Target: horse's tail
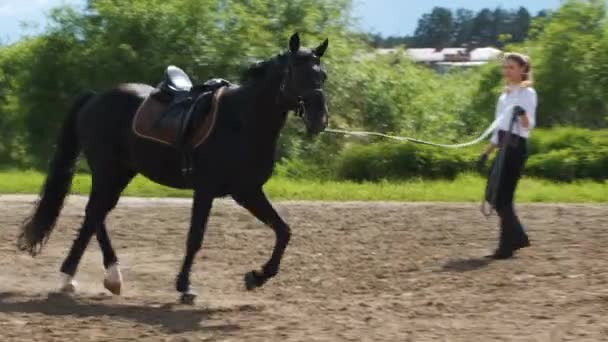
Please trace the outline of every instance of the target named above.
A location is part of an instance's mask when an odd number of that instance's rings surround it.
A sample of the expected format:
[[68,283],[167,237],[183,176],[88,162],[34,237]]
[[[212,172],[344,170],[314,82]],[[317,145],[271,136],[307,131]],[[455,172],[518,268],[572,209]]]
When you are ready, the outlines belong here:
[[21,233],[18,240],[18,248],[22,251],[26,251],[33,256],[39,254],[51,234],[71,186],[77,160],[81,150],[76,127],[79,112],[95,94],[91,92],[87,92],[76,99],[64,120],[57,142],[56,151],[49,166],[48,174],[32,216],[25,221],[21,228]]

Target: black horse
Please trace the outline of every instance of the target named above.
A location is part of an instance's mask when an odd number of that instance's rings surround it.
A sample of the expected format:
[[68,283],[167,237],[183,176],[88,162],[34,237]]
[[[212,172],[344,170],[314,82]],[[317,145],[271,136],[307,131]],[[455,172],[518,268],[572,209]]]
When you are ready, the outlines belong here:
[[76,101],[65,119],[41,194],[33,215],[23,224],[18,247],[34,256],[38,254],[50,236],[70,188],[78,156],[82,150],[87,159],[92,175],[92,187],[83,224],[61,268],[65,280],[62,290],[75,291],[74,277],[80,260],[91,238],[95,234],[102,250],[104,263],[107,273],[103,283],[112,293],[119,294],[122,283],[117,257],[110,241],[105,223],[107,215],[116,205],[122,192],[138,172],[155,182],[171,187],[193,190],[193,205],[186,252],[182,267],[176,279],[176,288],[181,294],[181,302],[190,303],[196,298],[190,287],[190,273],[196,253],[200,250],[213,201],[217,197],[230,196],[262,222],[271,227],[276,235],[276,243],[269,261],[258,271],[249,272],[244,277],[248,291],[259,287],[277,274],[282,257],[290,238],[290,228],[277,213],[263,191],[263,186],[272,175],[278,138],[286,120],[288,112],[294,110],[300,112],[309,135],[318,135],[327,127],[328,112],[322,87],[327,77],[321,65],[321,59],[328,46],[328,39],[315,49],[301,48],[297,32],[289,40],[289,50],[266,61],[255,64],[247,70],[240,86],[232,85],[226,88],[218,102],[216,123],[205,142],[192,151],[193,174],[186,176],[182,171],[181,157],[175,147],[144,139],[134,133],[133,122],[135,114],[142,103],[156,88],[142,84],[123,84],[100,94],[86,94]]

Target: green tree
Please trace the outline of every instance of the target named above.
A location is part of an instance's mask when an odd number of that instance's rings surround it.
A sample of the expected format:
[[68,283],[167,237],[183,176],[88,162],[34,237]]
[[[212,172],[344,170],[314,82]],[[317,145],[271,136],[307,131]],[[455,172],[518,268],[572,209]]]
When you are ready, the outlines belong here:
[[530,29],[532,18],[529,12],[526,8],[522,7],[516,12],[512,27],[511,33],[513,42],[522,42],[526,40],[528,33]]
[[457,46],[461,46],[465,45],[470,44],[473,27],[473,21],[475,14],[473,11],[465,9],[458,9],[455,14],[454,31],[453,36],[454,44]]
[[[608,48],[608,24],[606,20],[606,10],[604,2],[600,0],[578,1],[572,0],[566,2],[558,11],[538,16],[531,26],[530,36],[532,40],[524,43],[507,46],[507,50],[520,51],[531,55],[534,79],[539,101],[537,125],[548,127],[559,125],[573,125],[591,128],[600,128],[608,126],[607,120],[608,104],[604,95],[608,90],[608,60],[604,53]],[[502,87],[500,73],[497,65],[490,67],[482,77],[482,82],[472,104],[471,113],[488,113],[493,111],[496,92]]]
[[435,7],[430,14],[423,15],[419,22],[415,33],[416,45],[419,46],[441,48],[451,45],[454,21],[451,10],[441,7]]
[[[527,9],[523,7],[515,10],[507,10],[502,8],[490,9],[483,9],[476,13],[470,10],[462,8],[452,11],[437,6],[429,13],[423,15],[420,19],[414,35],[401,37],[383,37],[375,34],[372,39],[373,46],[386,48],[405,44],[411,47],[443,47],[448,45],[457,46],[494,46],[501,47],[508,43],[522,42],[527,38],[531,23],[533,19]],[[537,17],[545,17],[549,15],[549,11],[540,11]]]
[[540,111],[539,122],[544,125],[571,124],[589,127],[604,127],[606,111],[605,91],[608,90],[605,69],[608,61],[602,48],[607,40],[606,11],[605,4],[600,0],[590,1],[568,1],[551,18],[537,39],[529,44],[536,67],[537,88],[540,99]]
[[473,45],[480,46],[485,46],[492,45],[495,41],[495,37],[496,33],[494,16],[491,10],[487,9],[482,9],[476,16],[473,21],[473,24],[471,36],[471,41]]
[[[330,68],[336,65],[332,60],[352,59],[353,46],[360,40],[351,38],[351,2],[347,0],[225,0],[221,1],[211,0],[144,0],[133,2],[113,0],[89,0],[83,12],[64,6],[51,11],[49,30],[37,38],[24,41],[13,46],[0,48],[0,82],[8,85],[0,99],[0,118],[12,128],[15,120],[21,122],[26,132],[20,136],[27,137],[26,152],[35,157],[36,165],[44,165],[53,147],[56,133],[68,107],[75,96],[85,89],[103,90],[121,82],[141,82],[156,84],[162,76],[163,69],[169,64],[179,65],[189,73],[196,83],[211,77],[224,77],[236,81],[243,66],[255,59],[270,57],[286,47],[287,38],[295,31],[301,32],[309,44],[317,44],[328,35],[331,41],[331,52],[327,63]],[[6,155],[14,154],[13,143],[3,139],[0,153]],[[334,83],[330,81],[330,92]]]

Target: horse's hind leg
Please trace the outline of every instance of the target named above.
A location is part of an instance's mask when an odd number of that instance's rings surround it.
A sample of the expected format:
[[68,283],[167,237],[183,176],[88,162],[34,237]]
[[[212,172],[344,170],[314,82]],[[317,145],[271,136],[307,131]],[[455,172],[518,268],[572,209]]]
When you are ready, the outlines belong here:
[[[97,237],[104,257],[104,265],[109,270],[108,278],[120,280],[118,266],[117,267],[118,260],[112,247],[105,226],[105,220],[109,212],[114,208],[117,203],[121,193],[133,177],[134,173],[123,170],[120,172],[115,169],[111,172],[93,172],[92,189],[86,208],[85,219],[74,242],[67,256],[62,265],[61,270],[65,277],[62,291],[70,292],[75,290],[75,283],[73,279],[76,273],[81,258],[92,236],[97,233]],[[109,290],[115,293],[120,292],[120,285],[114,282]]]
[[[96,228],[96,236],[102,252],[104,268],[106,269],[106,275],[104,279],[104,286],[107,290],[116,295],[120,295],[122,286],[122,277],[117,256],[113,248],[104,219],[104,221]],[[115,194],[112,200],[112,205],[108,212],[114,208],[117,203],[122,192],[133,178],[135,173],[126,171],[115,179],[116,183],[114,188]]]
[[246,274],[245,279],[246,289],[252,290],[265,284],[271,278],[278,274],[280,263],[291,236],[291,232],[290,228],[282,218],[278,214],[262,190],[263,189],[259,189],[250,193],[244,194],[233,195],[233,198],[242,206],[254,215],[254,216],[274,230],[276,237],[276,242],[271,257],[267,263],[262,267],[261,271],[253,271]]
[[107,290],[116,295],[120,295],[122,286],[122,275],[119,266],[118,259],[111,243],[107,230],[105,222],[100,225],[96,231],[97,239],[103,255],[103,263],[106,270],[106,275],[104,279],[104,286]]

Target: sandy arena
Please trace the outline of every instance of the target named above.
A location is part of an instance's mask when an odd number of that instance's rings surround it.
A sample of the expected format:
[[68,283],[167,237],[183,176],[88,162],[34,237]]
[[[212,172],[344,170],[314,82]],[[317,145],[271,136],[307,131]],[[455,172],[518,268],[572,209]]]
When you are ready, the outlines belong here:
[[33,197],[0,196],[0,342],[108,341],[410,341],[608,341],[608,208],[604,206],[562,205],[528,205],[519,212],[529,230],[533,247],[518,254],[515,260],[488,263],[481,257],[493,250],[497,235],[496,220],[483,218],[474,204],[328,203],[316,202],[283,202],[274,204],[293,228],[293,238],[283,262],[281,274],[259,291],[245,292],[242,277],[248,271],[258,268],[270,256],[275,234],[229,200],[216,202],[203,249],[194,268],[192,280],[199,297],[196,307],[176,305],[178,295],[174,290],[174,280],[183,257],[190,210],[189,201],[123,199],[108,221],[113,244],[120,259],[125,280],[122,297],[111,297],[102,287],[103,273],[98,245],[94,238],[78,271],[79,292],[74,298],[51,294],[60,285],[58,270],[83,216],[84,199],[71,197],[43,254],[35,259],[16,252],[15,243],[19,225],[31,210]]

